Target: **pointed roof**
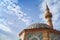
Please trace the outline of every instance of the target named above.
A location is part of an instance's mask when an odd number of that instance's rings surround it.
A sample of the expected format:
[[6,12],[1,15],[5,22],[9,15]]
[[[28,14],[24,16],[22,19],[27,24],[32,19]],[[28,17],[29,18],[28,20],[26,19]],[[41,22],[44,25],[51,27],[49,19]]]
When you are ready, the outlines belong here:
[[46,5],[46,10],[49,10],[49,8],[47,4]]

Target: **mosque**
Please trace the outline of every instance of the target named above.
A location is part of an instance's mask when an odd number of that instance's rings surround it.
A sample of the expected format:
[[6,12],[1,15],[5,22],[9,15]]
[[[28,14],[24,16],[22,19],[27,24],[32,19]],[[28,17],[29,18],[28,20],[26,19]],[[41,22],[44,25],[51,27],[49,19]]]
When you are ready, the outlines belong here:
[[60,31],[59,31],[55,29],[53,29],[52,16],[52,14],[49,9],[47,5],[46,4],[45,17],[46,21],[47,19],[47,24],[41,23],[36,23],[29,26],[30,27],[25,29],[20,33],[19,34],[19,40],[60,40]]

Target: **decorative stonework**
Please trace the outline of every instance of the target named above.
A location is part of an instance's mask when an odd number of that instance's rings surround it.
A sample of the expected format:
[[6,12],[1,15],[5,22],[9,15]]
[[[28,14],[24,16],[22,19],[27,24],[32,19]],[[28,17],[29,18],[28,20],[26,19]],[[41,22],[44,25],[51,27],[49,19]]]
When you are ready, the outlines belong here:
[[60,35],[52,33],[50,33],[50,39],[53,40],[60,40]]
[[31,33],[27,34],[27,36],[28,40],[42,40],[43,38],[43,37],[42,33]]

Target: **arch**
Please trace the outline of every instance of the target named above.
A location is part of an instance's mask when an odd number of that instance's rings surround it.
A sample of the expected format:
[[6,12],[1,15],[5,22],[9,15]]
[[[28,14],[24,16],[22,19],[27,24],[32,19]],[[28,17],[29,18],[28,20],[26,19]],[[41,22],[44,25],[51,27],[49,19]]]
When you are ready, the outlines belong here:
[[33,38],[37,38],[35,39],[40,40],[40,38],[34,35],[29,39],[32,40]]

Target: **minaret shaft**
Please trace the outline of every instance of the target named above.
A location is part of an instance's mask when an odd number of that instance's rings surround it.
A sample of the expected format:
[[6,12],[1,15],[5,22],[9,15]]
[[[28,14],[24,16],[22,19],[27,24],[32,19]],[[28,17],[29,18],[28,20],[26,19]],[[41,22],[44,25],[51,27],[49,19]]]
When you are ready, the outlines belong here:
[[51,18],[47,18],[47,24],[52,28],[53,28],[52,19]]

